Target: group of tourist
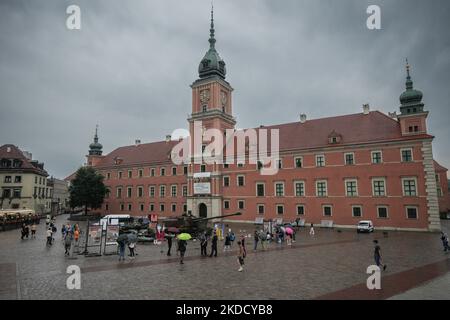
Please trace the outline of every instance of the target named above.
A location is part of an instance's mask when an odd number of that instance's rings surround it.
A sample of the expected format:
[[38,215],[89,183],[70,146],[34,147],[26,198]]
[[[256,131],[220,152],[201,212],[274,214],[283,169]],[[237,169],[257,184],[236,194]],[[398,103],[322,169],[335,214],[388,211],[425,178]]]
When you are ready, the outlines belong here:
[[34,239],[35,239],[36,235],[36,231],[37,227],[35,223],[30,224],[32,225],[25,223],[23,223],[21,229],[21,240],[28,239],[30,236],[30,230],[31,232],[31,238]]

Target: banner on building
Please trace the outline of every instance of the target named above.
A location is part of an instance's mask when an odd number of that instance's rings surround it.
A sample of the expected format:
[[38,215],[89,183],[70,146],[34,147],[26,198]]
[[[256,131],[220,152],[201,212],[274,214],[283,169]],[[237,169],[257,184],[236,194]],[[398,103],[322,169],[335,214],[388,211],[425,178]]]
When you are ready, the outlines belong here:
[[198,183],[194,183],[194,194],[210,194],[211,192],[211,186],[210,182],[200,182]]

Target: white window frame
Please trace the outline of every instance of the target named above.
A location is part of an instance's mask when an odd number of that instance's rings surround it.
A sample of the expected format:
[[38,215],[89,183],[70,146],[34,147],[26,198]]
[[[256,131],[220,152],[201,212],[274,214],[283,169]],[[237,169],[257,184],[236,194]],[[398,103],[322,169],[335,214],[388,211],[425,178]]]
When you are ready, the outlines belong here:
[[182,197],[187,197],[188,195],[188,186],[186,185],[182,185]]
[[[150,185],[149,188],[149,196],[150,198],[154,198],[156,195],[156,186],[154,185]],[[151,190],[153,187],[153,195],[151,194]]]
[[[160,176],[161,176],[166,176],[166,170],[165,169],[167,168],[163,167],[160,167],[159,174],[160,172]],[[162,173],[164,170],[164,175]]]
[[[294,181],[294,193],[295,197],[305,197],[306,195],[306,184],[304,180],[298,180]],[[297,195],[297,185],[298,183],[303,184],[303,194],[301,195]]]
[[[324,154],[319,154],[315,156],[315,163],[316,167],[325,167],[326,165],[326,158]],[[318,165],[318,159],[319,157],[323,157],[323,165],[321,166]]]
[[[119,186],[120,187],[116,187],[116,198],[122,198],[123,194],[123,187]],[[119,194],[119,189],[120,191],[120,197]]]
[[[129,186],[128,185],[127,190],[126,197],[128,198],[132,198],[132,195],[133,187]],[[131,192],[128,191],[132,190],[131,191]]]
[[[298,157],[294,157],[294,168],[298,169],[303,168],[303,156],[296,156]],[[301,165],[300,167],[297,167],[297,159],[300,159]]]
[[[223,187],[229,187],[231,184],[231,179],[229,175],[225,175],[227,176],[223,176],[222,183]],[[225,185],[225,178],[228,178],[228,185]]]
[[[306,208],[305,204],[297,204],[296,207],[296,211],[295,215],[298,216],[304,217],[306,215],[306,211],[305,208]],[[303,214],[299,214],[298,212],[298,208],[300,207],[303,207]]]
[[[316,197],[321,197],[321,198],[329,196],[328,195],[328,189],[327,180],[317,180],[315,184]],[[324,184],[325,182],[325,195],[319,195],[318,184],[323,182]]]
[[[285,183],[282,181],[278,181],[274,182],[274,196],[277,197],[284,197],[285,195]],[[282,184],[283,188],[283,190],[282,195],[277,195],[277,184]]]
[[[224,200],[223,203],[223,209],[226,210],[230,210],[230,200],[226,199],[228,200]],[[228,204],[228,208],[226,208],[225,203],[227,203]]]
[[[265,197],[266,193],[265,183],[261,182],[256,182],[255,186],[256,190],[255,189],[256,193],[256,197]],[[263,194],[262,196],[258,195],[258,185],[263,185]]]
[[[407,147],[409,148],[401,148],[400,151],[400,159],[402,163],[414,162],[414,158],[413,149],[412,147]],[[407,151],[408,149],[411,153],[411,161],[403,161],[403,151]]]
[[[277,204],[275,205],[276,209],[276,215],[279,216],[284,216],[285,212],[284,204]],[[283,213],[279,214],[281,213],[278,213],[278,207],[282,207],[283,209]]]
[[[405,211],[406,219],[409,220],[419,220],[419,210],[418,206],[410,205],[406,206],[405,207]],[[409,218],[408,215],[408,209],[415,209],[416,211],[416,218]]]
[[[379,205],[376,207],[377,213],[376,211],[377,219],[389,219],[390,215],[389,214],[389,207],[385,205]],[[387,213],[386,217],[380,217],[379,214],[379,210],[380,208],[384,208],[386,209],[386,213]]]
[[[237,187],[245,187],[245,175],[240,174],[236,176],[236,183]],[[243,179],[243,185],[239,185],[239,178],[242,177]]]
[[[322,216],[325,217],[333,217],[333,205],[331,205],[325,204],[327,205],[322,205]],[[328,207],[332,210],[330,210],[331,214],[329,215],[325,215],[325,208]]]
[[[359,195],[358,184],[358,180],[356,179],[345,179],[344,183],[345,185],[345,191],[346,197],[358,197]],[[350,182],[355,182],[356,186],[356,195],[349,195],[348,192],[347,183]]]
[[437,187],[437,195],[439,198],[443,197],[443,192],[441,187]]
[[[265,204],[258,203],[256,206],[257,210],[256,214],[258,215],[256,216],[260,216],[265,215],[266,210],[265,209]],[[259,210],[260,207],[263,207],[263,213],[260,213]]]
[[[238,199],[237,202],[237,210],[245,210],[246,208],[245,200],[241,199]],[[241,207],[240,209],[239,205],[242,201],[243,205],[242,209]]]
[[[402,178],[401,179],[402,189],[402,193],[404,197],[417,197],[418,195],[418,190],[417,177],[404,177]],[[405,180],[413,180],[415,185],[415,195],[406,195],[404,183]]]
[[[160,185],[159,188],[159,196],[160,198],[164,198],[166,195],[166,186],[164,185]],[[163,190],[164,188],[164,192],[160,192]]]
[[[137,197],[140,198],[144,197],[144,190],[143,186],[138,186],[137,189]],[[139,195],[140,194],[142,195]]]
[[[375,197],[386,197],[387,195],[387,187],[386,178],[373,178],[371,179],[372,191],[372,196]],[[383,181],[384,187],[384,194],[382,195],[376,195],[375,193],[375,189],[374,182],[377,181]]]
[[[363,216],[363,206],[361,205],[352,205],[352,217],[355,218],[362,218]],[[354,213],[354,208],[359,208],[360,210],[361,215],[359,216],[355,216]]]
[[[171,197],[176,197],[178,196],[178,190],[177,185],[171,185]],[[175,188],[175,196],[173,194],[173,188]]]
[[[371,151],[371,163],[374,164],[379,164],[383,163],[383,154],[382,150],[375,150]],[[373,159],[373,154],[376,153],[380,153],[380,162],[378,163],[374,162]]]
[[[347,165],[355,165],[356,163],[355,153],[353,152],[348,152],[344,153],[344,164]],[[347,164],[347,155],[352,155],[352,159],[353,163],[351,164]]]
[[[178,170],[177,166],[172,166],[171,169],[171,174],[172,176],[177,176],[178,174]],[[175,175],[173,174],[173,170],[175,169]]]

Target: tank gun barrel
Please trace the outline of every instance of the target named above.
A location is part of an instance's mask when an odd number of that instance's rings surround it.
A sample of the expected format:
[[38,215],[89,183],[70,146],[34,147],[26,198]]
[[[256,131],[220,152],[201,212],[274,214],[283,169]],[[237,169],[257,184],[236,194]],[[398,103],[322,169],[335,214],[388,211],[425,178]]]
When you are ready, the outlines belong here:
[[219,216],[212,217],[200,218],[194,218],[193,221],[204,221],[216,219],[219,219],[232,216],[238,216],[243,214],[240,212],[235,212],[237,213],[223,215]]

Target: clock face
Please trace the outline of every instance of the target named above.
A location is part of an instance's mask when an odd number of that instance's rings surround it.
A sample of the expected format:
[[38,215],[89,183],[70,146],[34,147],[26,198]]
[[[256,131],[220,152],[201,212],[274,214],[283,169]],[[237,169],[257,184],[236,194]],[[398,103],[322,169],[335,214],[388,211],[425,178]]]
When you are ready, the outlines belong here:
[[227,96],[226,92],[222,91],[221,92],[221,102],[222,106],[225,106],[227,102]]
[[210,91],[208,90],[202,90],[200,93],[200,100],[202,103],[206,103],[209,102],[210,98]]

